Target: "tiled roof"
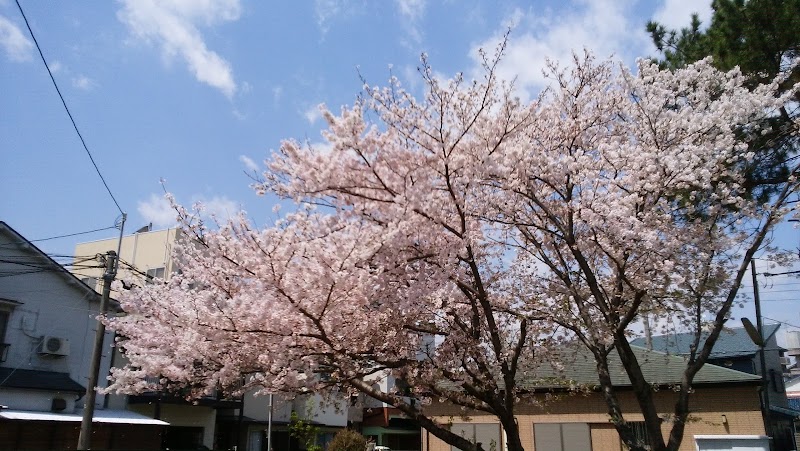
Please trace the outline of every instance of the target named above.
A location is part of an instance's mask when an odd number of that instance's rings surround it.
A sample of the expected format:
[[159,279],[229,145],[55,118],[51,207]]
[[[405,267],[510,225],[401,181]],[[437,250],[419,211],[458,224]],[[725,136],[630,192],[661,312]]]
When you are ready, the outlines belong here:
[[[550,387],[563,387],[571,385],[590,386],[598,385],[598,376],[593,356],[587,351],[579,351],[571,353],[563,353],[563,370],[558,371],[546,365],[518,376],[521,388],[532,389]],[[634,346],[633,350],[639,362],[646,380],[652,385],[672,385],[680,382],[685,368],[685,361],[683,357],[671,355]],[[761,381],[758,376],[712,365],[704,365],[694,378],[694,384],[731,383],[746,383]],[[609,354],[609,367],[613,384],[620,387],[629,386],[630,382],[616,353]]]
[[7,258],[10,255],[18,256],[19,251],[27,254],[34,254],[57,273],[66,279],[70,283],[85,291],[88,298],[94,301],[99,301],[101,296],[100,294],[80,280],[80,279],[58,263],[11,227],[3,221],[0,221],[0,233],[10,237],[10,241],[4,241],[4,246],[12,245],[16,245],[16,250],[13,250],[9,247],[4,247],[4,254]]
[[789,408],[785,408],[778,406],[770,405],[770,411],[778,413],[782,415],[788,416],[792,418],[796,418],[800,417],[800,410],[794,409],[790,403]]
[[[709,357],[712,359],[754,355],[760,348],[752,341],[743,327],[724,329],[720,334]],[[653,350],[664,352],[670,354],[685,355],[689,353],[689,347],[694,339],[694,335],[690,333],[679,333],[652,337]],[[763,325],[765,339],[769,340],[778,330],[780,324]],[[631,341],[631,344],[644,347],[646,342],[644,338],[638,338]],[[700,346],[704,343],[706,336],[702,336]]]
[[[578,350],[563,349],[560,353],[560,368],[556,369],[551,363],[540,363],[527,370],[520,368],[517,374],[518,389],[533,391],[545,389],[567,389],[596,388],[599,384],[595,361],[591,353],[584,349]],[[663,387],[680,383],[686,364],[684,357],[652,351],[636,346],[631,346],[640,365],[645,378],[651,385]],[[758,384],[761,380],[759,376],[713,365],[704,365],[695,376],[693,385],[724,384]],[[630,387],[630,381],[616,353],[609,354],[609,369],[613,384],[617,387]],[[456,382],[447,381],[439,384],[442,388],[458,390]]]
[[68,373],[21,369],[7,368],[0,368],[0,389],[5,388],[11,388],[32,389],[53,391],[83,393],[85,392],[86,388],[71,379]]

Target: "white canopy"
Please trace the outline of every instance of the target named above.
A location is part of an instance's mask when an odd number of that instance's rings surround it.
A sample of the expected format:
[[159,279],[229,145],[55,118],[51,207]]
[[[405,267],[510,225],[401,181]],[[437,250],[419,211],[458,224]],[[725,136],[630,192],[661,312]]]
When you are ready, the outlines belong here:
[[[142,425],[160,425],[165,426],[170,424],[161,420],[150,418],[144,415],[134,412],[126,410],[119,410],[99,409],[94,412],[93,419],[93,423],[139,424]],[[76,409],[76,413],[58,413],[41,411],[9,410],[0,410],[0,418],[12,420],[37,421],[49,421],[82,422],[82,409]]]

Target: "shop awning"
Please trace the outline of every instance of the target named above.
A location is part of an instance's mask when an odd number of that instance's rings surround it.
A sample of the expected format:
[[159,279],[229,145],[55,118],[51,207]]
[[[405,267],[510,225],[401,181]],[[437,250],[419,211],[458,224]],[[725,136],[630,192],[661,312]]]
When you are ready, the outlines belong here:
[[[106,423],[167,426],[170,423],[155,419],[146,416],[132,411],[103,409],[104,410],[96,410],[93,417],[93,423]],[[59,413],[39,411],[32,411],[5,409],[0,411],[0,419],[28,421],[47,421],[78,422],[82,422],[82,409],[77,409],[75,413]]]

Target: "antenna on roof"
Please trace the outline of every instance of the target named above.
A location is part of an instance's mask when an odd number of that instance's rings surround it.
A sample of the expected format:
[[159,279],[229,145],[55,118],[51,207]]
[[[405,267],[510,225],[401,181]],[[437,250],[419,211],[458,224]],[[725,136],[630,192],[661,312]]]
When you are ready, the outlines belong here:
[[762,348],[765,344],[763,339],[757,329],[748,318],[740,318],[745,330],[749,336],[753,343]]
[[153,226],[152,222],[147,225],[142,227],[134,232],[135,233],[140,233],[152,231],[152,226]]

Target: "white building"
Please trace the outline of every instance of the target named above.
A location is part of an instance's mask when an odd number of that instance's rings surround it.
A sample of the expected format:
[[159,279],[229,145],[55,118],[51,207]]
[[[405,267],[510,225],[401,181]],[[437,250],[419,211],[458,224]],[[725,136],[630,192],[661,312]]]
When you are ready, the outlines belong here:
[[[5,223],[0,221],[0,407],[0,449],[37,449],[74,448],[77,442],[94,341],[100,302],[100,296]],[[98,395],[96,400],[92,442],[94,448],[160,448],[162,428],[166,423],[125,410],[124,398],[109,407],[110,397]],[[112,361],[111,335],[107,333],[100,368],[100,379],[107,375]]]

